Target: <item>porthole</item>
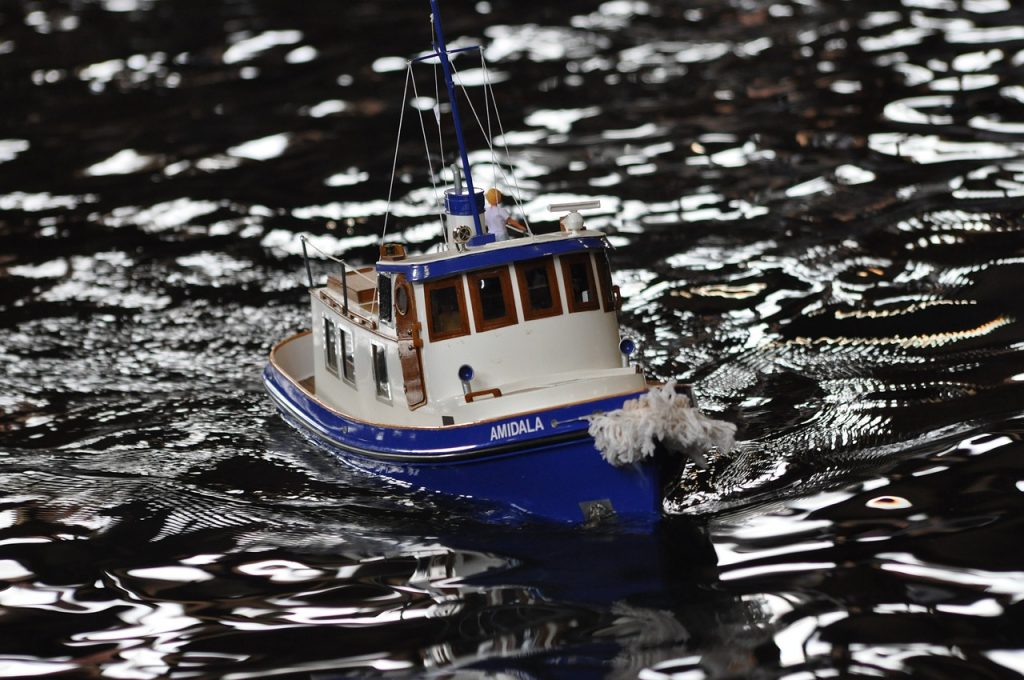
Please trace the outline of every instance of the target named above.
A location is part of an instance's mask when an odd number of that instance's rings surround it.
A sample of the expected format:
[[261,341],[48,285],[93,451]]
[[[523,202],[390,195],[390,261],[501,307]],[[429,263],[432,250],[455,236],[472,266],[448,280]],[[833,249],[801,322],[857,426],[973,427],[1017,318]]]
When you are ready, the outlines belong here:
[[395,308],[399,315],[405,316],[409,310],[409,287],[407,283],[403,282],[396,287],[395,294]]

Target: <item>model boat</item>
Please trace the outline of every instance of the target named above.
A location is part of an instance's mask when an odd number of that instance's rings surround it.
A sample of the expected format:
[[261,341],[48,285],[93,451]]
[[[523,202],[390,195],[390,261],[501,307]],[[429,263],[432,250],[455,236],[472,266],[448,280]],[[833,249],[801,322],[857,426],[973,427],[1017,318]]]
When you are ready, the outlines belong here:
[[319,287],[310,279],[311,328],[275,345],[263,375],[268,391],[287,419],[357,468],[407,485],[498,504],[555,522],[574,523],[609,517],[640,524],[655,522],[662,513],[662,468],[656,455],[615,465],[598,451],[590,431],[594,415],[620,411],[626,403],[644,397],[650,388],[642,370],[630,360],[635,344],[621,335],[618,320],[620,300],[609,269],[609,243],[603,233],[587,228],[581,211],[596,206],[591,201],[550,206],[561,217],[558,231],[501,239],[488,228],[484,192],[475,187],[458,116],[458,104],[436,0],[431,0],[436,43],[428,56],[438,60],[444,73],[461,161],[454,186],[444,191],[444,247],[438,252],[411,255],[401,243],[384,243],[375,266],[356,268],[343,265]]

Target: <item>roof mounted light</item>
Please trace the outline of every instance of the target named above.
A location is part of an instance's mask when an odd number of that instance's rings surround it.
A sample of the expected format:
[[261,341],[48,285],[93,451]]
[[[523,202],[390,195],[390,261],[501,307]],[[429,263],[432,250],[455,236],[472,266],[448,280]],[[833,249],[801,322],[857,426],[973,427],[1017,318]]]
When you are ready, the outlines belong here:
[[548,210],[552,212],[571,211],[576,211],[590,209],[596,209],[601,207],[601,200],[590,200],[588,201],[573,202],[552,204],[548,206]]
[[580,215],[579,210],[592,209],[600,208],[601,204],[600,200],[592,200],[588,201],[584,201],[552,204],[548,206],[548,210],[552,212],[560,212],[568,209],[569,212],[561,217],[559,221],[563,231],[576,232],[584,228],[584,221],[582,215]]
[[458,370],[458,377],[462,385],[464,394],[469,394],[472,390],[471,382],[474,376],[474,370],[469,364],[462,364]]

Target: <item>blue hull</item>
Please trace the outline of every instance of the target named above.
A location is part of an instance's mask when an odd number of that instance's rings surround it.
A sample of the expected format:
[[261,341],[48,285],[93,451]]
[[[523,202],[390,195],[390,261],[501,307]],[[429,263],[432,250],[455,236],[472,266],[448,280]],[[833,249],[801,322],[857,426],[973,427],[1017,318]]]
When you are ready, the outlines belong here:
[[653,460],[618,468],[606,462],[595,448],[583,415],[619,408],[632,393],[478,424],[428,428],[405,428],[374,425],[352,419],[321,404],[269,363],[263,372],[266,388],[284,415],[330,448],[338,451],[346,462],[370,473],[432,491],[499,504],[553,522],[576,524],[611,515],[631,525],[653,524],[661,517],[662,497],[661,478]]

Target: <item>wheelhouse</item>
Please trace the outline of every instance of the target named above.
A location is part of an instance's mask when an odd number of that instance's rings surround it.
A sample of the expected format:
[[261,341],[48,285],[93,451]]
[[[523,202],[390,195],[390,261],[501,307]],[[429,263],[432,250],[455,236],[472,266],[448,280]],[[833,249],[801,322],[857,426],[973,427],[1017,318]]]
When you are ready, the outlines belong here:
[[445,424],[484,416],[460,412],[465,405],[494,402],[476,410],[497,412],[520,407],[512,402],[537,403],[551,387],[602,377],[636,376],[620,355],[617,316],[618,294],[611,281],[604,237],[595,231],[534,236],[455,256],[441,254],[406,256],[403,248],[387,245],[377,266],[348,270],[341,276],[330,276],[326,287],[312,289],[316,358],[315,394],[328,406],[355,413],[387,407],[390,416],[413,423]]

